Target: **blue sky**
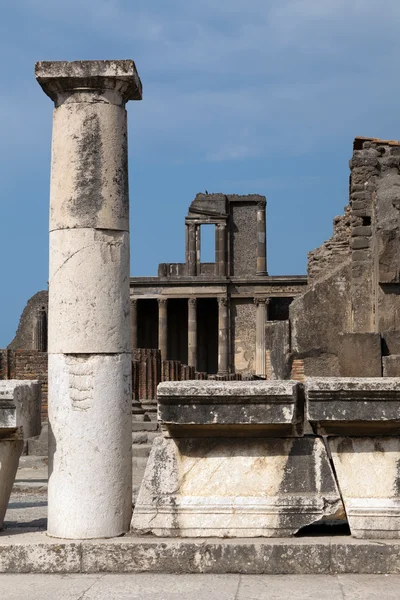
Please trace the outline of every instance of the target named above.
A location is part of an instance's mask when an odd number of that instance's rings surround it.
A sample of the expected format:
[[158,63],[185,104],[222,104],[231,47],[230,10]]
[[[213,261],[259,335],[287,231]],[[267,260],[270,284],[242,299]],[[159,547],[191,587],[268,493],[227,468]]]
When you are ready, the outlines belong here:
[[22,309],[30,296],[46,287],[48,264],[48,208],[52,104],[34,80],[33,69],[36,60],[58,60],[134,58],[144,86],[144,101],[129,104],[129,161],[131,197],[132,275],[155,275],[158,262],[184,261],[184,218],[188,205],[198,191],[265,194],[268,200],[268,265],[270,274],[305,274],[307,252],[319,245],[332,234],[332,220],[347,204],[348,166],[354,136],[361,135],[395,139],[400,137],[398,100],[399,96],[400,3],[396,0],[270,0],[137,0],[1,0],[0,49],[3,57],[0,102],[0,250],[1,254],[0,347],[6,346],[14,335]]

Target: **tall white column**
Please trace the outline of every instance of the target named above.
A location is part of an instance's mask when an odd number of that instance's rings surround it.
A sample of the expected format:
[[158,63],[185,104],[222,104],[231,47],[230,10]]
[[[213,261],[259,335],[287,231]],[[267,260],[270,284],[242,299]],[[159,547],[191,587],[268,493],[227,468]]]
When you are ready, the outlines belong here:
[[256,306],[256,374],[257,376],[266,378],[266,348],[265,327],[268,316],[268,312],[269,298],[255,298],[254,302]]
[[42,62],[36,64],[36,77],[43,90],[54,102],[50,204],[50,250],[48,347],[49,355],[49,446],[48,535],[76,539],[113,537],[128,532],[132,508],[131,423],[131,348],[129,282],[129,200],[128,190],[126,101],[141,99],[141,84],[133,60],[114,61]]

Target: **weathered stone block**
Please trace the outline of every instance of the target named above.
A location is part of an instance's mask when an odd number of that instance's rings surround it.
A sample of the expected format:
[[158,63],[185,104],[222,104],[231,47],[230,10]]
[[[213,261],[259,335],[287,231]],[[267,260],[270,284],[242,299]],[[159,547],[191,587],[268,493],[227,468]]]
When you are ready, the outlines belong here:
[[397,230],[379,230],[376,235],[377,243],[379,278],[379,283],[400,283],[400,261],[399,257],[400,245],[400,232]]
[[384,331],[381,333],[383,342],[384,349],[384,353],[391,355],[400,354],[400,330],[392,330],[390,331]]
[[400,377],[400,355],[392,355],[390,356],[386,356],[382,357],[383,371],[383,377]]
[[298,394],[298,383],[294,381],[251,381],[247,382],[187,381],[185,382],[163,382],[158,387],[158,418],[172,435],[177,436],[244,435],[248,434],[261,436],[270,435],[302,435],[302,404]]
[[15,404],[15,427],[22,427],[24,439],[39,435],[41,431],[41,384],[37,381],[11,380],[0,381],[0,428],[1,426],[2,400],[11,402]]
[[290,324],[288,320],[284,321],[266,322],[265,329],[266,349],[270,351],[271,380],[284,380],[289,379],[290,375]]
[[340,373],[341,377],[380,377],[382,374],[381,353],[382,355],[381,344],[381,337],[379,333],[341,333],[339,336],[339,351],[338,355],[339,359]]
[[343,508],[322,439],[313,437],[298,438],[242,439],[170,439],[161,437],[154,440],[132,519],[132,529],[141,534],[150,532],[156,535],[191,537],[250,537],[254,536],[281,537],[292,535],[302,527],[324,518],[331,519],[343,516]]
[[360,538],[400,538],[400,486],[399,475],[400,453],[400,437],[379,437],[355,438],[329,437],[328,441],[351,532],[353,536]]
[[19,460],[23,447],[22,430],[16,430],[12,433],[6,434],[0,427],[0,529],[3,528],[4,519],[15,478],[18,467]]
[[352,235],[353,237],[364,236],[371,236],[372,232],[372,228],[369,226],[358,226],[352,228]]
[[304,385],[306,400],[306,417],[312,424],[318,434],[323,435],[400,435],[400,378],[381,378],[309,378]]
[[129,287],[129,234],[125,232],[111,231],[99,231],[91,229],[68,229],[50,232],[49,324],[49,353],[119,353],[131,351],[131,337],[129,327],[125,326],[130,312]]
[[351,247],[351,248],[356,250],[359,249],[368,248],[370,243],[370,238],[368,237],[358,237],[356,238],[352,238],[350,243]]

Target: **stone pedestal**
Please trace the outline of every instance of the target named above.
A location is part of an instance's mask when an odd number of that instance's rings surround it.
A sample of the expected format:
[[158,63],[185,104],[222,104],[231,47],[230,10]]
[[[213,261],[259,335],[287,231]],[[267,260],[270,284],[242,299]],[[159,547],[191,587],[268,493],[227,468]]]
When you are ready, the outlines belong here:
[[229,366],[229,321],[228,298],[223,297],[218,299],[218,325],[219,329],[218,336],[218,375],[224,375],[228,374]]
[[36,77],[43,90],[54,102],[50,206],[49,350],[49,491],[48,532],[51,536],[75,539],[119,536],[128,530],[131,510],[131,350],[129,280],[129,199],[128,194],[126,101],[141,99],[141,84],[133,61],[114,61],[42,62],[36,64]]

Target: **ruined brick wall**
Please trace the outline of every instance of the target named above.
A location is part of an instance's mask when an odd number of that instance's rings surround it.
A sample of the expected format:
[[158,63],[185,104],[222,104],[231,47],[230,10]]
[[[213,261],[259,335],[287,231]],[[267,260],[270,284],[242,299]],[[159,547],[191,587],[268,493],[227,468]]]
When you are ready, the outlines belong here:
[[48,357],[47,353],[30,350],[19,350],[15,351],[10,349],[0,350],[0,379],[40,380],[42,387],[42,421],[47,420],[48,414]]
[[335,217],[334,222],[334,229],[333,236],[319,247],[308,253],[308,274],[310,283],[315,280],[333,270],[343,262],[349,258],[351,253],[350,243],[351,237],[351,209],[349,205],[344,208],[344,215]]

